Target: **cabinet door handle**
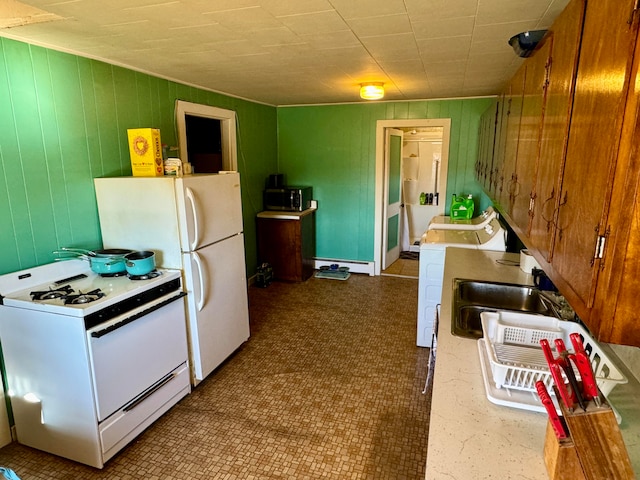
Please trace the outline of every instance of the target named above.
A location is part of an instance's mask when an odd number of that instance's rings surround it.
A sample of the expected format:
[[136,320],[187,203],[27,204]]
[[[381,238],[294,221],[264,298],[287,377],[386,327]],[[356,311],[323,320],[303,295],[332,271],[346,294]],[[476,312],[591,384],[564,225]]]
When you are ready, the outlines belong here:
[[551,224],[552,224],[553,220],[548,219],[545,213],[548,203],[555,198],[555,188],[553,188],[551,192],[550,197],[545,200],[542,206],[541,211],[541,216],[544,221],[547,222],[547,229],[549,229]]
[[633,8],[627,21],[627,25],[632,25],[635,17],[636,17],[636,14],[640,8],[640,0],[635,0]]

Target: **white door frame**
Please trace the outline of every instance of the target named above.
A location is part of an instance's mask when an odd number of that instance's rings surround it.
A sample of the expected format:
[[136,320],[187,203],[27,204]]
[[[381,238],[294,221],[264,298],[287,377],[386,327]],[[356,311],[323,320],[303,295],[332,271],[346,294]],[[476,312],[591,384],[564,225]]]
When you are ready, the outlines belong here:
[[[402,181],[402,153],[403,131],[391,128],[385,128],[385,134],[384,157],[384,174],[383,197],[384,201],[382,203],[383,209],[382,236],[382,254],[381,258],[382,262],[381,268],[387,268],[398,259],[401,249],[400,241],[403,224],[403,213],[402,206],[403,202]],[[399,197],[397,202],[389,204],[388,200],[390,189],[389,181],[390,179],[390,160],[391,148],[390,139],[391,135],[400,137],[400,160]],[[392,216],[398,216],[397,244],[393,249],[389,250],[388,240],[389,238],[389,221]]]
[[180,100],[176,100],[176,104],[175,108],[179,147],[181,156],[183,161],[187,161],[188,157],[185,116],[188,115],[200,117],[216,119],[221,121],[222,157],[222,164],[224,170],[238,171],[237,158],[236,131],[236,112],[234,111],[202,104],[193,103]]
[[[437,119],[413,119],[391,120],[378,120],[376,123],[376,155],[375,178],[375,204],[374,243],[374,275],[380,275],[381,271],[383,248],[383,229],[384,195],[386,179],[385,174],[384,148],[386,128],[425,127],[443,127],[442,150],[442,168],[441,172],[443,182],[447,183],[447,171],[445,167],[448,165],[450,138],[451,122],[451,118],[441,118]],[[440,201],[447,201],[444,197]]]

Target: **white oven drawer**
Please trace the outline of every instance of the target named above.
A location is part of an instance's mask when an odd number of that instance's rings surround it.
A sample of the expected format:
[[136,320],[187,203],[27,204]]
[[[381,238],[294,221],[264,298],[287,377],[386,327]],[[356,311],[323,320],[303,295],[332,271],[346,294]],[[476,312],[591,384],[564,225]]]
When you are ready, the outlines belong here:
[[144,400],[127,410],[123,409],[115,413],[99,426],[99,431],[102,447],[104,463],[115,454],[182,398],[190,392],[190,377],[188,365],[185,363],[171,373],[171,379],[162,385],[150,395],[144,398]]
[[95,388],[98,419],[101,422],[137,397],[169,373],[188,360],[184,298],[180,297],[163,306],[112,330],[107,329],[99,330],[99,326],[87,332]]

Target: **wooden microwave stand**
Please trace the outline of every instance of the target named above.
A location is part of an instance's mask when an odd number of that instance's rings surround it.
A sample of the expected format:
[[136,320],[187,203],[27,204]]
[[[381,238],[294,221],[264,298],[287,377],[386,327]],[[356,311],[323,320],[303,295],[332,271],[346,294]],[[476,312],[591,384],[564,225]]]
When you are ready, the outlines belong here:
[[297,282],[304,281],[313,275],[314,269],[315,245],[315,207],[299,212],[264,211],[257,214],[258,261],[269,263],[273,270],[273,278],[277,280]]

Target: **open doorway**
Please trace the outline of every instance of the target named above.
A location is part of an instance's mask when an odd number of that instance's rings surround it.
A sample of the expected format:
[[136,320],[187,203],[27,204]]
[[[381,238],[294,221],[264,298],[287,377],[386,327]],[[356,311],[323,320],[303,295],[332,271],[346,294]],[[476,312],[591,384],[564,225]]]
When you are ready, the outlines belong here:
[[237,171],[236,120],[236,115],[234,111],[177,100],[176,105],[176,120],[178,135],[180,157],[183,162],[188,161],[192,164],[194,173],[214,173],[222,170]]
[[398,130],[404,131],[402,147],[402,186],[404,214],[403,221],[404,227],[400,233],[400,239],[401,251],[415,253],[419,251],[419,243],[422,235],[427,228],[431,217],[444,214],[444,206],[446,199],[446,167],[442,163],[442,140],[445,128],[441,126],[430,126],[428,127],[403,127]]
[[[419,240],[432,217],[443,213],[446,200],[447,173],[451,119],[414,119],[412,120],[381,120],[377,122],[376,135],[376,171],[374,265],[374,273],[379,276],[383,270],[388,270],[398,257],[402,257],[404,252],[416,255],[419,249]],[[402,191],[402,199],[397,219],[390,216],[392,206],[388,204],[389,193],[398,179],[391,175],[388,163],[395,161],[388,151],[388,138],[390,132],[402,134],[402,141],[400,187]],[[395,253],[388,248],[397,242],[400,246],[397,256],[388,254]],[[397,240],[390,241],[390,236],[397,236]]]
[[213,118],[209,118],[192,115],[185,115],[187,146],[187,151],[186,160],[191,163],[194,171],[198,173],[216,173],[224,169],[222,159],[221,126],[221,120]]

